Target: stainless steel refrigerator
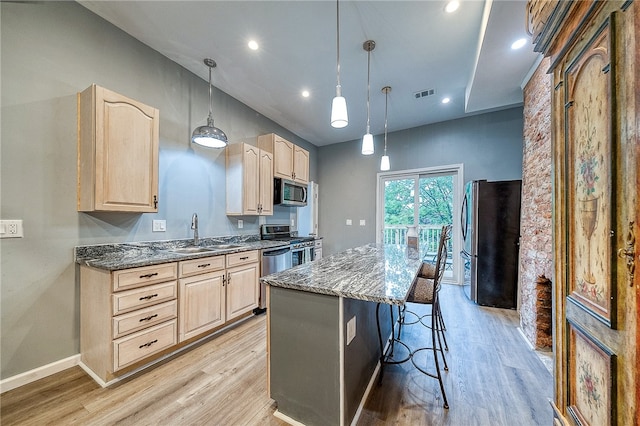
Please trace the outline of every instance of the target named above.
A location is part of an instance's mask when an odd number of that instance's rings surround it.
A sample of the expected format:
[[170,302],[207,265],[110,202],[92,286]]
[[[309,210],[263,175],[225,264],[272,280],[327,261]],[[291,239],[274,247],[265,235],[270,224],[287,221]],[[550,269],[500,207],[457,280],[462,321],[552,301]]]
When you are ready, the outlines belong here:
[[521,180],[489,182],[485,180],[467,182],[465,186],[465,193],[462,206],[461,225],[464,247],[461,253],[464,270],[464,290],[468,297],[479,305],[515,309],[517,304],[518,260],[519,251],[521,184]]

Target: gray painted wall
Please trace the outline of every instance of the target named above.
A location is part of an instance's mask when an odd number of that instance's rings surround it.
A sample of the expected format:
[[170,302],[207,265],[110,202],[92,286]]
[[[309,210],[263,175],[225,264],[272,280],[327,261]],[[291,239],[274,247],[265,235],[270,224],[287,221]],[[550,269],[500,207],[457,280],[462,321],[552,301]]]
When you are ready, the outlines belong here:
[[[522,106],[510,109],[396,132],[388,134],[388,146],[387,151],[391,161],[391,171],[406,170],[462,163],[464,167],[464,181],[479,179],[496,180],[522,179],[522,155],[523,121]],[[382,134],[374,137],[376,153],[372,156],[360,155],[360,140],[320,147],[318,151],[319,189],[319,234],[324,237],[322,255],[328,255],[375,241],[376,180],[384,141]],[[346,219],[352,219],[353,226],[346,226]],[[365,220],[367,226],[358,226],[361,219]]]
[[[190,214],[198,211],[202,236],[258,233],[259,219],[245,216],[243,230],[236,229],[237,219],[224,215],[224,152],[190,146],[189,139],[192,129],[205,123],[208,110],[208,86],[203,80],[73,2],[0,3],[0,8],[1,143],[0,150],[0,218],[24,220],[25,238],[0,240],[0,351],[2,379],[72,356],[79,352],[79,288],[71,252],[76,245],[132,241],[190,238]],[[158,214],[84,213],[76,212],[76,93],[95,83],[160,109],[160,206]],[[359,140],[318,148],[216,89],[213,108],[216,125],[225,131],[232,142],[254,143],[258,134],[275,132],[310,151],[310,178],[320,184],[320,230],[326,255],[375,240],[375,189],[382,138],[376,135],[376,154],[372,157],[360,156]],[[389,134],[389,152],[394,170],[458,163],[465,163],[465,179],[516,179],[521,177],[522,109],[517,108]],[[265,220],[270,223],[287,223],[296,215],[293,209],[276,207],[275,215]],[[152,219],[167,219],[167,233],[151,233]],[[355,226],[345,227],[345,218],[353,219]],[[359,219],[366,219],[366,227],[357,226]]]
[[[259,222],[256,217],[243,217],[244,229],[237,230],[237,219],[225,216],[224,151],[190,146],[190,134],[194,128],[205,123],[208,110],[208,83],[113,26],[74,2],[2,2],[0,6],[1,22],[1,195],[0,218],[5,219],[23,219],[25,238],[0,240],[1,294],[1,378],[6,378],[79,353],[79,290],[72,256],[73,246],[100,243],[187,238],[191,237],[190,218],[193,212],[198,212],[201,237],[258,233]],[[76,94],[94,83],[160,109],[160,139],[159,210],[158,214],[80,213],[76,212]],[[258,135],[273,131],[310,151],[310,178],[317,180],[317,148],[217,89],[213,95],[215,124],[226,132],[231,142],[255,143]],[[288,223],[295,215],[295,209],[276,207],[276,215],[265,220],[270,223]],[[152,219],[166,219],[167,233],[151,233]]]

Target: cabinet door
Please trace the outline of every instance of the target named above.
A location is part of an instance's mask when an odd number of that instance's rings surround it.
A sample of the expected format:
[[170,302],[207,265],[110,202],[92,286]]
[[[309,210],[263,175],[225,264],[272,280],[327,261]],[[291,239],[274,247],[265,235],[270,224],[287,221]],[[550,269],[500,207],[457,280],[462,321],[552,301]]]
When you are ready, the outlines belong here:
[[225,320],[225,302],[224,273],[222,272],[204,274],[180,280],[179,302],[180,306],[179,317],[179,341],[181,342],[223,324]]
[[259,263],[255,263],[227,270],[227,287],[226,291],[227,299],[226,308],[227,322],[232,319],[252,310],[258,306],[259,292],[258,277],[259,279]]
[[158,110],[98,86],[93,85],[80,95],[79,174],[78,211],[87,211],[157,212],[159,117]]
[[260,212],[261,215],[273,215],[273,192],[274,188],[273,175],[273,154],[262,150],[260,152],[260,165],[259,188],[259,203],[261,207]]
[[294,181],[305,184],[308,183],[309,177],[309,152],[303,149],[294,144]]
[[290,142],[276,135],[275,134],[273,143],[274,165],[274,177],[284,178],[289,180],[293,179],[294,149],[294,145]]
[[243,214],[248,215],[259,215],[259,205],[260,173],[259,169],[261,160],[260,155],[260,150],[256,147],[249,145],[245,145],[243,156]]

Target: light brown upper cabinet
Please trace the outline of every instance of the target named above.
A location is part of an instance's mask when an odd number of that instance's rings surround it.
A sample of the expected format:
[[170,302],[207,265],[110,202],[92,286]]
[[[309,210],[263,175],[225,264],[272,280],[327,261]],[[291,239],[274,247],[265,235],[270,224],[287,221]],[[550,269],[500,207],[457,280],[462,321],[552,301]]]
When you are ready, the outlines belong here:
[[78,178],[77,211],[157,212],[158,190],[159,110],[93,84],[78,95]]
[[302,148],[275,134],[274,133],[258,136],[258,147],[273,154],[274,158],[274,177],[282,178],[292,180],[296,182],[307,184],[309,180],[309,153]]
[[226,149],[226,215],[273,215],[273,154],[246,143],[229,144]]

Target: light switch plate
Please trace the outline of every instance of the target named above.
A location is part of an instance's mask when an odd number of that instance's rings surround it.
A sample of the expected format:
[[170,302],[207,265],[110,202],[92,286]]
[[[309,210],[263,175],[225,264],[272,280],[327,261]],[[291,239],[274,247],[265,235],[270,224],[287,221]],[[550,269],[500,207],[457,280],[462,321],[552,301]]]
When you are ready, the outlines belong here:
[[351,226],[352,224],[352,220],[350,219],[346,219],[346,224],[347,226]]
[[366,221],[363,219],[361,219],[359,223],[361,225],[359,226],[364,226],[366,225]]
[[165,232],[166,230],[166,220],[153,220],[152,223],[152,232]]
[[356,335],[356,316],[353,316],[347,323],[347,329],[346,344],[349,345]]
[[0,220],[0,238],[23,238],[23,220]]

